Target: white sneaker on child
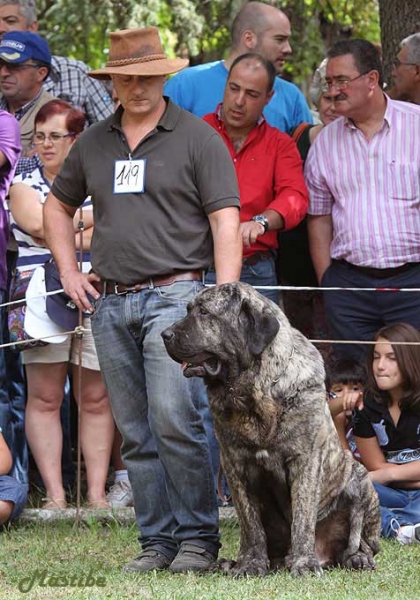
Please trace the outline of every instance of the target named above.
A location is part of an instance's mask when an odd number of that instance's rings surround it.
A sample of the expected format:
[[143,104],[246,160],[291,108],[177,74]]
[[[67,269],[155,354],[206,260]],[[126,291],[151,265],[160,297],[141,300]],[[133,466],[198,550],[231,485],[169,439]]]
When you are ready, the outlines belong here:
[[420,543],[420,523],[412,525],[401,526],[397,533],[396,539],[403,545]]
[[133,495],[131,485],[129,480],[121,480],[112,485],[106,497],[108,501],[112,508],[133,507]]

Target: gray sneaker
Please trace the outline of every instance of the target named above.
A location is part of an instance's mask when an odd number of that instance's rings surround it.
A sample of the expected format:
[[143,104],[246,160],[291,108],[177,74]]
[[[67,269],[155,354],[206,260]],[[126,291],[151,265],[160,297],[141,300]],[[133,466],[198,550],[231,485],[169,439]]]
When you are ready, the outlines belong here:
[[190,571],[206,571],[215,563],[216,557],[202,548],[193,544],[183,543],[177,555],[170,565],[169,570],[174,573],[178,573]]
[[159,551],[152,549],[146,549],[136,558],[131,561],[123,567],[123,571],[128,572],[141,572],[146,573],[155,570],[164,570],[168,568],[172,561]]
[[112,508],[133,507],[133,495],[131,485],[128,480],[122,480],[112,485],[106,497],[108,502]]

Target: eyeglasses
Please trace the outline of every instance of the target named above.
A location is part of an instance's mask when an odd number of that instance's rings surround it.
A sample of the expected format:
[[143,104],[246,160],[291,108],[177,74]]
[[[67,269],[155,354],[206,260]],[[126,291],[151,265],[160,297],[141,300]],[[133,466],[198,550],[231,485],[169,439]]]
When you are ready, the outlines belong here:
[[351,79],[343,77],[336,78],[334,82],[333,80],[327,80],[321,87],[322,92],[329,92],[333,87],[341,91],[347,89],[350,84],[364,76],[368,74],[367,72]]
[[47,136],[42,132],[38,132],[34,134],[32,141],[34,145],[42,145],[47,140],[54,144],[59,143],[68,137],[74,137],[75,133],[71,132],[67,134],[63,134],[56,132],[52,132]]
[[393,65],[396,69],[397,68],[403,65],[408,66],[419,66],[419,63],[417,63],[401,62],[398,58],[395,58],[394,62],[393,60]]
[[39,68],[43,66],[45,66],[38,63],[25,63],[21,64],[15,63],[10,63],[6,61],[0,60],[0,70],[2,67],[6,67],[8,71],[13,72],[19,72],[24,70],[28,68]]

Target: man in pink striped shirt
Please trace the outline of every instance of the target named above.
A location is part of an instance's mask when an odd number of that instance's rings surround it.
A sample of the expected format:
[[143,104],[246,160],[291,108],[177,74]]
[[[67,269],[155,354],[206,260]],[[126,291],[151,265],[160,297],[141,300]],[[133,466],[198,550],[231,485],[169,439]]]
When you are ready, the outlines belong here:
[[[326,287],[420,288],[420,107],[392,100],[382,92],[382,68],[379,53],[370,42],[355,39],[337,42],[329,51],[325,86],[335,101],[335,111],[342,116],[323,130],[317,138],[306,161],[305,175],[310,194],[309,218],[308,223],[311,254],[319,282]],[[375,332],[385,324],[402,321],[420,329],[420,292],[329,292],[325,294],[326,312],[332,336],[336,339],[371,340]],[[364,347],[351,345],[338,348],[338,354],[359,357]]]

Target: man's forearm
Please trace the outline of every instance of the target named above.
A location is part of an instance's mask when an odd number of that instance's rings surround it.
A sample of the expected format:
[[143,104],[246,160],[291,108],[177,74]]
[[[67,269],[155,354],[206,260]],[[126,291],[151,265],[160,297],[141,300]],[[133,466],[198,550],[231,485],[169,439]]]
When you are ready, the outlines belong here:
[[239,228],[239,209],[233,208],[223,209],[211,214],[209,218],[212,231],[214,247],[214,261],[216,273],[216,281],[218,285],[239,280],[242,267],[242,239]]
[[331,263],[331,244],[333,236],[333,232],[332,219],[331,215],[326,215],[318,216],[308,215],[308,232],[310,253],[319,284],[325,271]]
[[73,217],[76,210],[63,204],[50,192],[44,205],[44,229],[45,239],[57,263],[60,274],[62,275],[68,271],[74,270],[78,270],[76,258],[75,237],[74,230]]

